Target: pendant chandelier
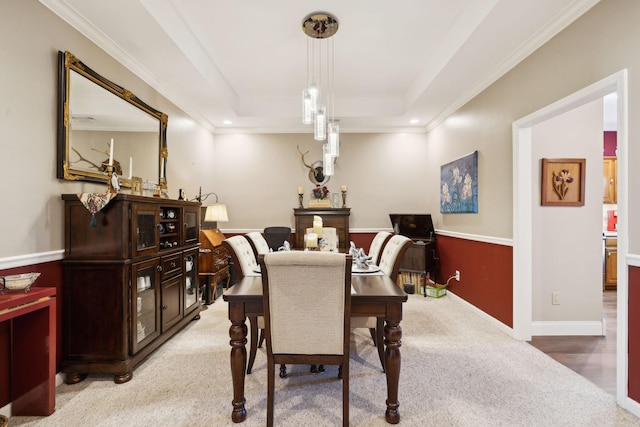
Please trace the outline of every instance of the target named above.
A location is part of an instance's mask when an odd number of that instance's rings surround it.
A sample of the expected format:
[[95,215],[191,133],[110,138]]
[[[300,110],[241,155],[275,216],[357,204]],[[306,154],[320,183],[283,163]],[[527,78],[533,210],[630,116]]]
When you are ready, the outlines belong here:
[[334,81],[333,46],[332,36],[337,32],[339,24],[334,16],[324,12],[315,12],[308,15],[303,19],[302,26],[303,32],[308,36],[307,43],[307,86],[302,93],[302,120],[304,124],[312,124],[314,131],[314,139],[320,141],[327,141],[323,146],[323,155],[324,173],[328,176],[333,175],[333,166],[335,158],[339,156],[339,121],[335,119],[333,85]]

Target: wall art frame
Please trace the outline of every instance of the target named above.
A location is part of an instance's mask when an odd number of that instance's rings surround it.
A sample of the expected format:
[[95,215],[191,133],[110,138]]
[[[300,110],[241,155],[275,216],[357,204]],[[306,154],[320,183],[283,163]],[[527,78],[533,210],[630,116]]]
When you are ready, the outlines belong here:
[[441,166],[440,181],[440,213],[478,213],[478,150]]
[[582,158],[541,158],[541,206],[584,206],[585,202],[585,183],[586,159]]

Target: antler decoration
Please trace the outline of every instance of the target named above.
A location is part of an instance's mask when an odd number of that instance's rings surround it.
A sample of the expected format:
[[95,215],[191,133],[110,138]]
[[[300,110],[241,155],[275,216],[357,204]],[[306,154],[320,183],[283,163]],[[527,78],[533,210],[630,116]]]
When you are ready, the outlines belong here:
[[[100,165],[98,165],[81,155],[79,151],[76,148],[72,147],[70,148],[78,155],[80,159],[76,161],[70,163],[77,163],[84,162],[89,164],[93,168],[97,170],[102,172],[106,172],[106,164],[109,162],[106,160]],[[114,170],[117,175],[122,175],[122,169],[120,163],[114,159],[113,164]],[[104,152],[99,150],[93,149],[94,150],[103,153],[108,157],[109,153],[105,151]]]
[[325,181],[325,177],[323,169],[323,165],[322,162],[315,162],[320,165],[315,167],[306,163],[304,157],[309,151],[302,153],[297,145],[297,149],[300,154],[303,165],[307,167],[310,171],[310,176],[314,176],[312,182],[319,184]]

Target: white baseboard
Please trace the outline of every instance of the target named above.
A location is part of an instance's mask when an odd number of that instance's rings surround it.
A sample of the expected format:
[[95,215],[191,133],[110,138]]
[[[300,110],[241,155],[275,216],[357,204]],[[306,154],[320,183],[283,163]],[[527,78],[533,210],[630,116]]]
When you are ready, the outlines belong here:
[[513,338],[514,337],[513,328],[510,327],[486,313],[470,303],[454,294],[449,290],[447,290],[447,297],[451,297],[462,305],[466,306],[469,310],[473,311],[479,315],[487,321],[508,335]]
[[606,321],[604,318],[600,321],[534,321],[531,328],[532,336],[606,336]]

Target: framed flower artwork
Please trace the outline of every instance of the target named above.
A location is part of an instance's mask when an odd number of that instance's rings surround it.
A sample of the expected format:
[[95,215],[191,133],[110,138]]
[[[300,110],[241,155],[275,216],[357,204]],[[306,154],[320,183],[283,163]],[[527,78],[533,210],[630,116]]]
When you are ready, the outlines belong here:
[[586,159],[576,159],[566,158],[554,159],[542,158],[541,185],[541,206],[584,206],[585,202],[585,179]]
[[440,179],[440,213],[478,213],[478,150],[441,166]]

